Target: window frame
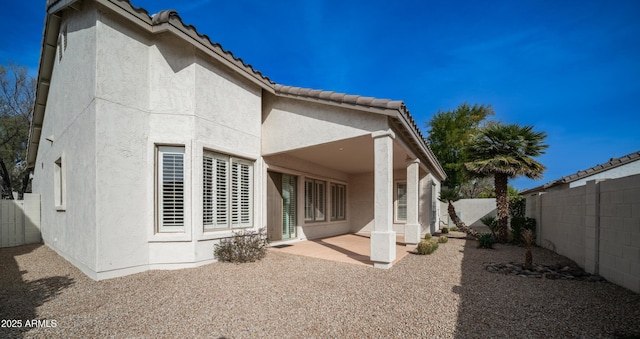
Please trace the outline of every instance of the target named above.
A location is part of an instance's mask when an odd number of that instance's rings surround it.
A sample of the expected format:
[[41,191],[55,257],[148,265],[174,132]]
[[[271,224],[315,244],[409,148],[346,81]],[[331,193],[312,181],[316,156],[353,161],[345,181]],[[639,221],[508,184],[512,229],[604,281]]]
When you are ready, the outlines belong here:
[[[407,223],[407,208],[408,204],[407,199],[407,181],[396,181],[394,187],[394,221],[397,223]],[[401,203],[400,188],[403,184],[404,188],[404,203]],[[404,219],[400,215],[400,208],[404,206]]]
[[[168,233],[185,233],[187,212],[186,209],[187,188],[186,171],[186,149],[184,145],[156,145],[156,168],[155,172],[156,200],[156,232],[165,234]],[[181,215],[182,222],[173,225],[165,224],[165,211],[163,202],[165,194],[163,180],[165,172],[164,161],[165,154],[181,154],[182,160],[182,197]]]
[[67,196],[66,187],[66,163],[64,154],[63,154],[54,161],[54,170],[53,168],[54,176],[54,206],[57,211],[66,211],[66,194]]
[[[245,159],[205,149],[204,148],[202,160],[203,171],[202,176],[202,232],[210,232],[225,231],[237,229],[252,228],[254,219],[254,179],[255,161]],[[207,172],[206,166],[209,159],[213,162],[212,170]],[[207,192],[209,183],[211,192]],[[213,177],[207,178],[208,173]]]
[[323,222],[327,220],[327,181],[318,179],[309,178],[305,178],[304,195],[304,219],[305,223]]
[[347,194],[346,185],[342,184],[335,183],[331,183],[331,220],[334,221],[339,221],[346,220],[346,205]]

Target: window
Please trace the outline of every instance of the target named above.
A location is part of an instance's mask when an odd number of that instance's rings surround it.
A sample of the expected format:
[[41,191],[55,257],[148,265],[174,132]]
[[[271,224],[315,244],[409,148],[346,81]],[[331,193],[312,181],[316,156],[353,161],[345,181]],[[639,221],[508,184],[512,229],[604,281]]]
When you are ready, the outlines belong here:
[[406,221],[407,217],[407,183],[396,183],[396,221]]
[[253,201],[252,190],[253,164],[248,161],[206,151],[203,155],[203,225],[205,230],[252,227],[252,211]]
[[56,209],[60,211],[64,211],[66,207],[66,179],[65,170],[62,157],[59,157],[54,163],[54,205]]
[[325,221],[326,203],[326,182],[324,181],[309,179],[305,179],[305,221]]
[[346,202],[346,186],[338,184],[331,184],[331,220],[345,220]]
[[184,232],[184,147],[159,146],[157,149],[158,169],[157,167],[158,189],[158,232]]

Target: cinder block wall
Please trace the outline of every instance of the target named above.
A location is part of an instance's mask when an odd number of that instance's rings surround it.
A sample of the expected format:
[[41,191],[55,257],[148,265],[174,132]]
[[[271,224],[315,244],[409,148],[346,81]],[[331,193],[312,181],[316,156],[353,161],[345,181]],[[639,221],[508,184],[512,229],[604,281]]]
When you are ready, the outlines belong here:
[[598,181],[590,181],[584,186],[544,193],[527,197],[526,215],[537,220],[537,244],[570,258],[590,273],[597,273],[608,280],[640,294],[640,175],[636,175],[617,179]]

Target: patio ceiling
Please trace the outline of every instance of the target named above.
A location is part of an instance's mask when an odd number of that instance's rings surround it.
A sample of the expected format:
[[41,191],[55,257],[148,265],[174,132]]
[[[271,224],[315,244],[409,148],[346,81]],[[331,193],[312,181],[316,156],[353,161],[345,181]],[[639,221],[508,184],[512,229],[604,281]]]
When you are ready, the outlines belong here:
[[[374,151],[373,138],[368,134],[358,137],[345,139],[286,152],[287,155],[295,157],[311,163],[315,163],[321,166],[337,170],[348,174],[365,173],[372,172],[374,164]],[[394,169],[406,169],[406,163],[407,153],[397,141],[394,141]]]

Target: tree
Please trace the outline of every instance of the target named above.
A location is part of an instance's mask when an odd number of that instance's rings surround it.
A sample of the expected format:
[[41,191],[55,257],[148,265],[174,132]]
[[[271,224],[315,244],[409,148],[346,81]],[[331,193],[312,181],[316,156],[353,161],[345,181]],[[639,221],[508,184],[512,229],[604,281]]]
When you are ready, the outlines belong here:
[[3,198],[14,199],[13,191],[19,191],[21,197],[27,188],[29,174],[26,170],[26,153],[30,123],[33,112],[36,80],[28,74],[26,67],[10,63],[8,66],[0,65],[0,184]]
[[467,149],[468,160],[465,164],[466,171],[478,177],[493,176],[495,189],[498,220],[498,241],[505,243],[508,239],[508,179],[518,177],[523,175],[532,179],[540,179],[546,167],[533,158],[543,154],[548,145],[544,143],[546,133],[534,131],[532,126],[521,126],[517,124],[510,124],[492,123],[483,128],[470,142]]
[[467,180],[464,171],[464,165],[466,157],[466,146],[477,132],[487,116],[495,114],[490,105],[486,106],[474,104],[472,107],[465,103],[454,110],[446,111],[438,111],[428,124],[428,134],[427,141],[437,158],[441,163],[448,177],[443,183],[443,187],[439,199],[448,203],[448,214],[457,227],[473,237],[477,237],[477,233],[466,225],[458,218],[452,203],[460,198],[460,188]]
[[493,107],[475,104],[471,106],[466,103],[460,105],[457,109],[448,111],[438,111],[428,124],[427,128],[428,132],[427,142],[437,158],[441,163],[447,175],[447,179],[443,183],[443,185],[452,188],[459,188],[466,180],[464,173],[465,154],[466,146],[472,138],[478,131],[487,117],[494,114]]
[[455,223],[456,227],[474,238],[478,238],[478,233],[474,230],[466,225],[457,215],[453,203],[454,202],[460,199],[460,195],[458,191],[449,188],[441,189],[439,200],[443,201],[448,203],[448,213],[451,219]]

